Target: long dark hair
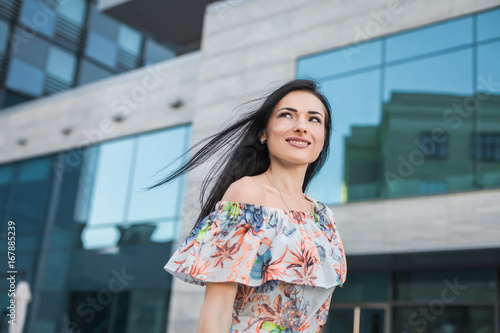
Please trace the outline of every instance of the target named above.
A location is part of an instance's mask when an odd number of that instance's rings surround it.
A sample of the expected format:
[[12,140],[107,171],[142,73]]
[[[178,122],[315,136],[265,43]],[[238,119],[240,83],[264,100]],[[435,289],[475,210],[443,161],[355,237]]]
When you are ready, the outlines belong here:
[[[332,124],[331,109],[329,102],[318,90],[318,86],[315,81],[307,79],[295,79],[284,84],[276,90],[256,101],[264,100],[260,107],[244,115],[219,132],[199,142],[178,158],[185,155],[205,141],[210,140],[188,160],[188,161],[171,173],[168,177],[147,189],[152,189],[167,183],[179,177],[213,157],[219,152],[223,153],[210,170],[202,183],[200,194],[200,199],[202,203],[202,208],[195,225],[214,210],[215,205],[223,196],[230,185],[237,180],[245,176],[252,176],[260,174],[266,171],[270,164],[269,152],[266,145],[260,143],[260,138],[277,103],[290,92],[297,91],[307,91],[315,95],[325,106],[327,113],[325,120],[325,138],[322,151],[316,160],[308,165],[302,188],[304,193],[310,182],[314,178],[325,163],[328,156]],[[212,182],[212,186],[209,193],[207,189]],[[204,197],[204,193],[208,193],[208,198]]]

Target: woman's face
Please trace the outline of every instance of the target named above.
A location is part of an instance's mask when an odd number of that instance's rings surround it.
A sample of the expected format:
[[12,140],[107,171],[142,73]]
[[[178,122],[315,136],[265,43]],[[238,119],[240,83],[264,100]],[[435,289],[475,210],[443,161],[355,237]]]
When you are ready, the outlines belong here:
[[267,145],[270,155],[285,161],[295,164],[309,164],[315,161],[321,152],[325,137],[325,125],[326,109],[322,102],[312,93],[305,91],[293,91],[284,96],[273,110],[262,138],[266,139]]

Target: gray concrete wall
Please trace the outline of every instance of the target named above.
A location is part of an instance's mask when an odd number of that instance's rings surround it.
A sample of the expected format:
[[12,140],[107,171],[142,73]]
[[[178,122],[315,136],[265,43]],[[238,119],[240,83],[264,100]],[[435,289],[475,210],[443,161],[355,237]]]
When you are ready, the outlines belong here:
[[[197,51],[186,55],[132,71],[58,94],[11,107],[0,112],[0,164],[66,150],[106,140],[191,122],[195,112],[195,101],[201,53]],[[169,105],[180,98],[185,104],[176,110]],[[112,121],[118,114],[125,118],[120,122]],[[68,135],[61,132],[69,128],[72,132]],[[23,145],[17,143],[22,139],[27,142]]]
[[[476,12],[500,5],[500,0],[441,0],[437,1],[337,0],[260,0],[248,1],[230,0],[211,5],[205,17],[202,45],[202,55],[196,102],[196,112],[193,122],[193,137],[195,141],[214,133],[226,117],[241,103],[271,90],[287,80],[295,77],[296,62],[298,57],[350,44],[363,38],[356,31],[365,31],[365,36],[371,39]],[[435,249],[441,250],[467,247],[500,246],[498,234],[489,232],[498,220],[499,212],[491,208],[500,195],[500,191],[486,191],[441,196],[362,203],[333,207],[348,254],[420,251]],[[199,311],[203,298],[203,288],[190,286],[183,282],[174,281],[171,303],[168,332],[195,332]],[[189,174],[183,232],[182,237],[186,235],[193,223],[199,203],[196,191],[207,168],[201,168]],[[389,10],[389,19],[378,25],[372,14]]]

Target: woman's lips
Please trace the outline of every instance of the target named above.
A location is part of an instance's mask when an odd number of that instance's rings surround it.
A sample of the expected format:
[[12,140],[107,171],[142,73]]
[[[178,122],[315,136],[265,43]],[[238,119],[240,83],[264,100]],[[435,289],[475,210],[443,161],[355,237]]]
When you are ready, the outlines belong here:
[[287,140],[288,143],[293,146],[297,148],[306,148],[308,147],[308,143],[303,141],[301,141]]

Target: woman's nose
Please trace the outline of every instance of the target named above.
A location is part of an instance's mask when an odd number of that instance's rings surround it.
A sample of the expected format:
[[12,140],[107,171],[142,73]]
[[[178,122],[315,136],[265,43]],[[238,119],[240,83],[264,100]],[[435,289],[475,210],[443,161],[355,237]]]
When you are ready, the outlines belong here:
[[294,128],[294,132],[302,132],[307,133],[307,129],[305,125],[305,120],[299,118],[296,123]]

